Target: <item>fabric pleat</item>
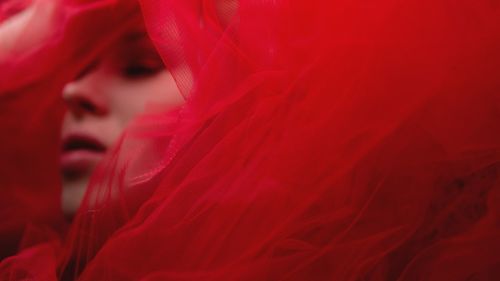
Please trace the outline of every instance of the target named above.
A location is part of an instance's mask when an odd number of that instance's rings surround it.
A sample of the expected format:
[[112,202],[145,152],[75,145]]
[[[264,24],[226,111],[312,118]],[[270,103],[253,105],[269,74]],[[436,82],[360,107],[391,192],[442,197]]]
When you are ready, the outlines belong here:
[[[11,71],[0,70],[0,103],[15,116],[29,116],[11,123],[12,117],[1,117],[5,140],[1,152],[20,165],[5,161],[0,168],[12,171],[0,180],[8,182],[3,200],[1,231],[11,223],[42,223],[19,205],[13,192],[23,195],[26,204],[56,209],[55,203],[35,195],[54,189],[49,200],[58,200],[56,173],[43,155],[54,153],[57,117],[38,119],[39,114],[54,114],[52,103],[62,85],[107,44],[142,19],[148,33],[187,102],[180,110],[143,115],[134,121],[94,173],[81,208],[64,239],[45,229],[34,230],[20,253],[1,262],[0,279],[9,280],[177,280],[496,280],[500,277],[500,125],[500,6],[497,0],[451,1],[239,0],[142,0],[138,1],[61,1],[55,33],[42,47],[14,63],[6,59]],[[35,176],[50,177],[50,185],[30,185]],[[50,136],[43,142],[26,135]],[[23,163],[34,160],[31,167],[22,167]],[[11,147],[23,147],[23,151],[13,151]],[[63,67],[70,70],[55,76]]]

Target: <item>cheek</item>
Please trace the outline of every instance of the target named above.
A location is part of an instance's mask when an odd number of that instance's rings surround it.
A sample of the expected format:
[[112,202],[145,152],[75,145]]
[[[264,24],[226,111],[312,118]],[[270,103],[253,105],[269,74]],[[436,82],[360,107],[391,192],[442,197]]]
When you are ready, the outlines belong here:
[[126,126],[131,120],[139,114],[144,113],[165,112],[176,108],[184,103],[184,99],[180,93],[175,82],[172,77],[167,71],[164,71],[151,78],[135,81],[129,81],[123,84],[120,88],[113,91],[112,99],[110,101],[113,113],[120,122]]
[[165,71],[156,76],[153,82],[149,84],[148,94],[145,103],[146,109],[155,111],[155,107],[160,111],[168,111],[178,107],[185,103],[185,99],[181,94],[178,88],[176,83],[170,73]]
[[73,118],[72,119],[71,114],[66,108],[62,119],[61,128],[61,135],[68,131],[73,127],[75,126],[75,122]]

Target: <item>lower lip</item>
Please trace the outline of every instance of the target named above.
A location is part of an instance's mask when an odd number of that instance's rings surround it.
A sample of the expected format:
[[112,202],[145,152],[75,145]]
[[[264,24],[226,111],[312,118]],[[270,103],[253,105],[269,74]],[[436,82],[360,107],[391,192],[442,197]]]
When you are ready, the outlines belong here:
[[62,153],[60,159],[60,164],[61,172],[66,176],[77,176],[86,174],[91,173],[93,169],[102,158],[104,154],[103,152],[99,152],[87,150],[74,150],[76,151],[64,152]]

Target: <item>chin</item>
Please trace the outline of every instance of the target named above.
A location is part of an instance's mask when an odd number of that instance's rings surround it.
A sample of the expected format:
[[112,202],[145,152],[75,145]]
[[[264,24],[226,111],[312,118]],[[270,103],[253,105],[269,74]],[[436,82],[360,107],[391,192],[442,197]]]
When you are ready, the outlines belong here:
[[65,217],[72,219],[75,215],[82,201],[86,191],[89,180],[90,179],[86,177],[76,180],[68,181],[63,179],[62,186],[62,194],[61,203],[62,211]]

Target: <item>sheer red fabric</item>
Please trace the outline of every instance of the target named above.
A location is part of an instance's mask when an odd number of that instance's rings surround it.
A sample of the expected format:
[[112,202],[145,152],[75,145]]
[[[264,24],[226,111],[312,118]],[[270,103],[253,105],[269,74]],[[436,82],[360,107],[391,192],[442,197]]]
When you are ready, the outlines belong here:
[[[57,167],[57,141],[62,107],[53,96],[46,94],[54,85],[46,78],[50,76],[48,64],[38,65],[36,60],[22,56],[36,48],[35,42],[42,40],[46,33],[34,34],[42,31],[47,24],[45,20],[52,11],[52,5],[38,6],[28,9],[29,1],[5,1],[0,4],[0,126],[1,133],[0,160],[0,259],[13,254],[17,251],[25,230],[39,228],[35,225],[59,225],[58,211],[59,201],[59,176],[56,169],[52,170],[43,168],[48,166]],[[31,16],[35,10],[48,16],[36,22]],[[33,238],[28,234],[24,237],[26,243]],[[38,231],[28,231],[27,233],[36,233]],[[40,29],[32,28],[37,25]]]
[[77,73],[93,56],[127,29],[141,21],[137,3],[123,1],[119,9],[114,9],[116,3],[108,1],[81,3],[70,1],[37,0],[25,1],[2,1],[0,9],[0,129],[2,133],[0,149],[1,162],[0,167],[0,258],[14,254],[21,247],[29,246],[38,241],[55,238],[52,230],[47,233],[44,229],[54,229],[56,233],[63,234],[67,227],[60,210],[60,178],[59,171],[60,121],[64,110],[61,95],[63,85]]
[[[0,272],[2,279],[77,280],[497,280],[500,276],[499,208],[500,104],[500,7],[498,1],[305,1],[277,0],[203,1],[140,0],[140,8],[148,32],[188,102],[180,111],[143,115],[135,121],[103,164],[96,170],[82,206],[63,244],[47,239],[3,261]],[[56,39],[5,74],[2,69],[2,98],[9,92],[18,99],[36,91],[21,91],[37,80],[36,97],[26,98],[45,109],[61,83],[75,74],[90,56],[128,27],[125,20],[138,8],[133,2],[97,1],[70,1],[61,3],[64,22]],[[52,77],[49,71],[66,67],[70,61],[74,71],[60,77]],[[4,164],[19,174],[26,170]],[[20,136],[10,135],[12,146]],[[36,171],[46,176],[47,168]],[[18,185],[14,175],[12,191]],[[12,104],[15,109],[28,104]]]

